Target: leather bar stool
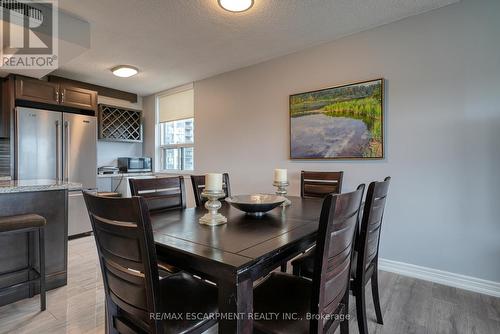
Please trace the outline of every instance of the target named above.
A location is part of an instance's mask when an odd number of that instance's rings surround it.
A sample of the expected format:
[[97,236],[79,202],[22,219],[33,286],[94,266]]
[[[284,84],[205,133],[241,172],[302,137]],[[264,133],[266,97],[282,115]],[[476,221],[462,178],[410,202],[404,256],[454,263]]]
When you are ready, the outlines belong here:
[[[46,309],[45,273],[45,259],[44,230],[46,222],[44,217],[34,214],[24,214],[22,215],[17,215],[0,217],[0,236],[17,233],[29,233],[35,235],[38,231],[39,243],[39,268],[37,271],[33,266],[32,249],[34,249],[33,238],[29,238],[30,241],[28,245],[29,249],[28,252],[29,256],[28,263],[28,267],[0,274],[0,276],[4,276],[28,271],[28,279],[5,287],[0,287],[0,294],[7,290],[36,282],[39,282],[40,288],[40,296],[41,312]],[[30,277],[34,274],[33,278]]]

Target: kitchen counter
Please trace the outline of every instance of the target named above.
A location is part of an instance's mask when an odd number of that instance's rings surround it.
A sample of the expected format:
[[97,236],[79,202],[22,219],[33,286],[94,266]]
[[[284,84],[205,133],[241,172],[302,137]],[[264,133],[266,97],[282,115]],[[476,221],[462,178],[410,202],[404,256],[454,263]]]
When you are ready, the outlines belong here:
[[151,172],[144,172],[142,173],[126,173],[108,174],[98,174],[97,177],[100,178],[119,178],[123,177],[144,176],[152,176],[155,174]]
[[45,191],[60,190],[67,190],[71,191],[76,190],[82,190],[82,185],[78,183],[69,182],[53,180],[39,180],[0,180],[0,193],[8,193],[31,192]]

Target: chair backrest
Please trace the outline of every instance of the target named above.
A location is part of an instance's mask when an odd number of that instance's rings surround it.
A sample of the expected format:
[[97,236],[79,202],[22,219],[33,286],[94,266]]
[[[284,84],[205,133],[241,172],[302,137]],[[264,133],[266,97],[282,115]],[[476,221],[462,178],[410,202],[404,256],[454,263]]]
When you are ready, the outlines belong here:
[[[196,205],[197,207],[203,206],[207,199],[201,196],[201,194],[205,188],[205,175],[191,175],[191,179]],[[223,189],[225,193],[225,197],[230,197],[231,195],[230,185],[229,178],[229,174],[224,172],[223,177]]]
[[[365,187],[363,183],[353,192],[337,195],[330,194],[325,197],[323,204],[320,218],[316,248],[312,286],[311,310],[312,314],[325,315],[334,315],[342,305],[343,298],[349,290],[350,272],[355,232],[358,220],[358,216]],[[321,317],[310,322],[310,333],[325,333],[335,322],[334,318]]]
[[301,197],[318,197],[322,198],[329,194],[340,194],[342,189],[343,172],[327,172],[305,171],[301,171]]
[[[157,332],[156,322],[150,319],[150,313],[159,311],[159,282],[155,247],[152,229],[148,210],[145,200],[139,197],[125,198],[104,198],[84,192],[84,196],[93,230],[98,252],[104,284],[106,301],[115,306],[118,312],[112,315],[114,326],[121,326],[138,327],[153,333]],[[107,312],[111,312],[109,306]]]
[[131,192],[133,196],[139,196],[145,199],[150,212],[153,213],[177,209],[182,209],[186,208],[186,200],[184,180],[183,176],[176,177],[155,178],[147,179],[129,179]]
[[356,243],[356,250],[358,251],[357,270],[356,277],[364,281],[364,276],[365,272],[372,264],[376,264],[378,257],[380,235],[387,194],[391,178],[387,177],[381,182],[371,182],[368,188],[361,223],[359,237]]

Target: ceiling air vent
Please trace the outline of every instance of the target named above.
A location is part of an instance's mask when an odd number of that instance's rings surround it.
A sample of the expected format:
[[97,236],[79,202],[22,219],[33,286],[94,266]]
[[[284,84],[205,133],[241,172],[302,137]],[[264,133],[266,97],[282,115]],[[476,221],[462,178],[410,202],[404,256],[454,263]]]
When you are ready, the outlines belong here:
[[43,22],[43,12],[39,9],[24,2],[20,2],[16,0],[0,0],[0,6],[14,13],[24,17],[28,17],[33,20]]

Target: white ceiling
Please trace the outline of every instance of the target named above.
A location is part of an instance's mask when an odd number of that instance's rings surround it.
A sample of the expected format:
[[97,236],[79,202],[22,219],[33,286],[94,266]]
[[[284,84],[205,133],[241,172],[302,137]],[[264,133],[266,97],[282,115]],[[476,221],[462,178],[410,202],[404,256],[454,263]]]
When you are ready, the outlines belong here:
[[[222,10],[214,0],[59,0],[59,6],[64,10],[90,23],[91,31],[91,48],[59,69],[54,73],[66,77],[146,95],[231,70],[254,64],[344,36],[457,2],[459,0],[256,0],[253,8],[246,13],[234,14]],[[132,64],[140,69],[140,75],[126,79],[114,77],[109,69],[118,64]]]

